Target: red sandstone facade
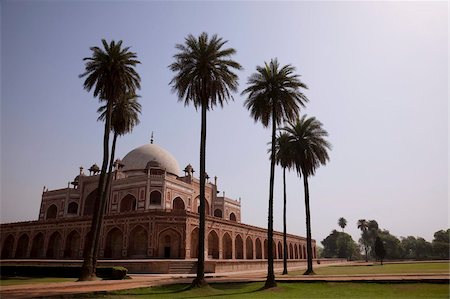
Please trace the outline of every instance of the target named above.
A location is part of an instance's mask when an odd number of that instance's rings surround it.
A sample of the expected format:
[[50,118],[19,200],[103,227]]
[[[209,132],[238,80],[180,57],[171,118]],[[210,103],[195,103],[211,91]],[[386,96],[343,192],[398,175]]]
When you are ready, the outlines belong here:
[[[184,176],[179,176],[180,171],[176,160],[165,150],[154,144],[147,144],[128,153],[122,161],[116,161],[100,242],[99,259],[195,259],[198,255],[199,180],[193,176],[194,171],[189,164],[184,170]],[[39,217],[37,221],[1,224],[1,259],[18,258],[81,259],[86,238],[89,231],[98,181],[98,168],[94,164],[89,170],[89,175],[85,175],[82,170],[72,183],[73,187],[48,191],[43,191]],[[213,183],[208,181],[206,185],[206,243],[205,255],[208,260],[234,259],[255,260],[267,258],[267,230],[265,229],[241,223],[240,201],[217,195],[217,177]],[[306,259],[306,239],[295,235],[287,235],[288,259]],[[283,256],[282,233],[274,232],[274,257],[281,260]],[[313,239],[313,258],[316,258],[315,242]]]

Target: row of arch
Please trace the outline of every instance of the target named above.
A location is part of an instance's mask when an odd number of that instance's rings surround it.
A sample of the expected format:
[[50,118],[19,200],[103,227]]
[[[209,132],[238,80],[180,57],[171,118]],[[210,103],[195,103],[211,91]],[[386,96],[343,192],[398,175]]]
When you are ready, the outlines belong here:
[[[253,239],[249,235],[245,239],[245,244],[243,237],[238,233],[234,238],[234,243],[231,235],[227,232],[223,233],[220,243],[219,241],[219,237],[216,231],[211,230],[207,237],[207,244],[208,257],[212,259],[268,259],[268,240],[257,237]],[[306,246],[303,244],[288,242],[287,259],[306,259],[307,255]],[[198,228],[195,228],[191,233],[190,256],[192,258],[198,258]],[[276,259],[283,259],[284,252],[283,249],[282,241],[274,241],[273,246],[273,257]],[[315,245],[313,248],[313,258],[316,258],[315,253]]]
[[[120,200],[119,207],[119,213],[128,212],[137,210],[137,201],[136,197],[131,194],[128,194]],[[84,207],[83,211],[83,215],[92,215],[94,210],[94,206],[96,195],[96,190],[94,190],[86,198]],[[58,210],[57,206],[55,204],[51,204],[47,209],[45,219],[53,219],[57,218]],[[150,193],[150,205],[161,205],[161,194],[159,191],[155,190]],[[172,202],[172,210],[185,210],[185,203],[181,197],[176,197]],[[77,202],[70,202],[67,210],[67,214],[72,215],[77,215],[78,213],[79,206]],[[223,218],[222,211],[221,209],[216,209],[213,214],[216,217]],[[229,220],[233,221],[237,220],[235,213],[230,213]],[[209,205],[206,201],[206,211],[209,211]],[[196,212],[199,212],[200,207],[198,207]]]
[[[46,243],[45,234],[39,231],[31,240],[27,233],[23,233],[16,241],[12,234],[8,235],[3,243],[1,254],[1,259],[16,258],[70,258],[77,259],[82,257],[83,248],[81,246],[86,243],[88,235],[87,233],[82,240],[81,234],[76,230],[72,230],[64,239],[61,233],[57,231],[50,234]],[[145,258],[149,256],[148,247],[148,231],[141,225],[136,225],[127,236],[128,243],[125,247],[125,242],[124,233],[119,228],[114,227],[107,231],[103,246],[103,258]],[[182,250],[181,234],[173,229],[167,229],[159,234],[157,248],[157,252],[152,254],[152,257],[159,258],[179,258],[183,257]]]

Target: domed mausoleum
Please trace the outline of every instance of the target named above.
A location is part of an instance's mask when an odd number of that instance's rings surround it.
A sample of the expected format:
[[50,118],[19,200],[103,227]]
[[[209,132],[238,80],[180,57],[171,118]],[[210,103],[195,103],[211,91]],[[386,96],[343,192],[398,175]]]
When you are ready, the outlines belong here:
[[[191,164],[186,165],[182,175],[178,162],[172,154],[154,142],[132,149],[122,160],[118,159],[115,163],[99,245],[99,264],[113,263],[127,266],[130,272],[168,273],[175,272],[193,272],[198,254],[199,179],[193,176],[195,171]],[[87,175],[81,166],[74,180],[65,188],[49,190],[44,187],[38,220],[25,222],[1,224],[1,259],[20,259],[21,263],[32,264],[38,259],[40,264],[57,262],[62,264],[77,261],[81,263],[83,251],[89,230],[96,199],[100,167],[93,163]],[[207,177],[205,196],[206,229],[205,240],[206,271],[211,272],[231,271],[242,269],[258,269],[266,266],[260,261],[267,258],[268,246],[266,229],[241,223],[241,201],[225,197],[225,192],[218,190],[218,180],[215,176],[212,181]],[[306,261],[306,238],[288,234],[287,243],[289,265],[300,265]],[[281,266],[283,254],[282,234],[274,231],[274,250],[275,266]],[[313,239],[313,258],[316,257],[315,243]]]

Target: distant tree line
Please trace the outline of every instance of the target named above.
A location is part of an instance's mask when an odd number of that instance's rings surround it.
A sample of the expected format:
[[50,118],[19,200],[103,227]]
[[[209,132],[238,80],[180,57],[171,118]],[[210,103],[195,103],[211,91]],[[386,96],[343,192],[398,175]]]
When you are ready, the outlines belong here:
[[[393,235],[387,230],[380,229],[377,221],[373,220],[367,221],[362,219],[357,222],[357,226],[361,231],[361,236],[357,244],[348,233],[333,230],[322,242],[323,248],[320,252],[320,257],[329,258],[345,258],[351,260],[363,259],[367,260],[377,260],[376,247],[376,242],[377,238],[381,241],[384,248],[384,259],[413,259],[417,260],[434,259],[449,259],[450,243],[450,229],[438,231],[434,233],[434,238],[431,243],[420,237],[408,236],[399,238]],[[341,217],[338,222],[341,228],[343,221]]]

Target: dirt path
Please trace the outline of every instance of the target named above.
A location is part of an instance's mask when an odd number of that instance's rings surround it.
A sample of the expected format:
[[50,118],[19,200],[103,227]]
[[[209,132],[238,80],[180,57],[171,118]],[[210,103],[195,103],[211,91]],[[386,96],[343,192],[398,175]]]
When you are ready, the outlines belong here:
[[[119,281],[107,280],[103,280],[87,282],[64,282],[1,286],[0,289],[0,297],[3,299],[10,299],[45,297],[68,294],[97,292],[100,291],[110,291],[137,288],[176,283],[190,283],[195,275],[143,274],[137,274],[135,275],[130,275],[132,279]],[[389,282],[432,282],[449,283],[450,279],[450,275],[445,273],[427,274],[393,274],[359,275],[336,275],[290,276],[286,277],[281,275],[281,271],[277,271],[277,282],[284,282],[318,281],[329,282],[363,282],[368,281]],[[265,281],[266,271],[246,271],[248,272],[218,273],[207,275],[208,282],[248,282]],[[297,270],[302,268],[292,269]]]

